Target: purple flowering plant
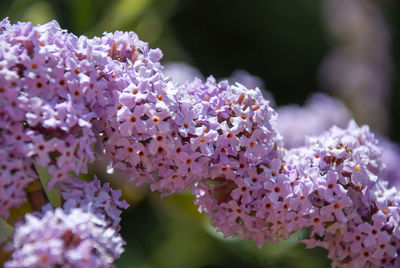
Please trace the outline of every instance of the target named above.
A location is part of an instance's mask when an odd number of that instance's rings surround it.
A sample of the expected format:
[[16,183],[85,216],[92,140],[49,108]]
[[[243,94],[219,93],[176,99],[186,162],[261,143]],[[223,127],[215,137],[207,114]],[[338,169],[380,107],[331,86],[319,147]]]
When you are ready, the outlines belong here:
[[[13,233],[2,246],[10,255],[4,267],[112,267],[123,251],[124,242],[119,234],[121,212],[128,207],[127,202],[119,200],[122,192],[102,183],[96,178],[82,179],[88,164],[99,158],[107,160],[107,172],[122,171],[129,180],[150,185],[150,189],[169,195],[190,189],[201,212],[209,216],[213,226],[225,235],[252,239],[261,247],[265,241],[276,242],[306,228],[309,235],[300,241],[310,247],[326,248],[333,267],[399,267],[400,241],[400,197],[396,189],[388,186],[389,176],[378,140],[367,126],[359,126],[352,120],[345,129],[333,126],[328,131],[316,130],[301,145],[298,140],[285,146],[285,133],[277,130],[287,128],[258,88],[252,89],[238,83],[218,82],[212,77],[177,83],[163,72],[160,49],[152,49],[133,32],[104,33],[103,37],[78,37],[60,28],[56,21],[35,26],[28,22],[11,23],[5,18],[0,24],[0,217],[14,227]],[[50,191],[59,202],[49,202]],[[43,170],[47,173],[48,181],[43,180]],[[309,109],[318,109],[316,104]],[[333,118],[332,125],[339,121]]]

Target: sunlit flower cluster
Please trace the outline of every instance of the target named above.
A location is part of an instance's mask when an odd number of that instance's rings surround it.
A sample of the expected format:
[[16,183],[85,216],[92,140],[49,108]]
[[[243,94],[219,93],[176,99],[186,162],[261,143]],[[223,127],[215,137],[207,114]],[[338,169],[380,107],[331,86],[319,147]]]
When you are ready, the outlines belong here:
[[89,107],[90,99],[91,78],[96,69],[79,60],[81,47],[77,46],[78,40],[83,43],[83,40],[60,29],[56,21],[34,27],[31,23],[19,23],[11,25],[6,18],[0,25],[0,140],[2,164],[0,180],[0,191],[5,194],[0,195],[0,216],[8,218],[8,208],[17,206],[24,202],[23,188],[37,176],[34,170],[34,165],[47,166],[52,179],[49,184],[49,188],[61,181],[69,178],[71,172],[78,174],[86,172],[87,163],[93,161],[94,157],[91,146],[95,142],[91,121],[95,115]]
[[381,151],[374,136],[366,126],[360,128],[352,121],[346,129],[334,128],[318,137],[309,137],[305,146],[290,150],[282,159],[275,158],[269,163],[256,167],[248,166],[241,175],[237,175],[237,165],[227,169],[215,179],[197,185],[194,189],[199,207],[211,217],[212,224],[225,234],[254,239],[260,247],[265,241],[277,242],[278,238],[288,239],[289,235],[306,227],[311,231],[309,237],[303,241],[310,247],[320,246],[329,250],[329,257],[333,260],[333,264],[342,267],[378,267],[395,264],[400,247],[399,210],[400,198],[395,188],[387,189],[387,182],[383,180],[384,170],[381,160]]
[[384,173],[384,166],[381,160],[381,151],[376,139],[367,126],[359,127],[352,121],[346,130],[334,127],[320,136],[308,138],[305,146],[290,151],[287,158],[288,165],[297,170],[300,179],[314,185],[307,196],[312,206],[311,210],[303,216],[309,219],[310,237],[304,241],[309,247],[320,246],[328,249],[333,266],[346,267],[377,267],[399,265],[398,260],[400,245],[399,212],[400,197],[395,188],[388,188],[386,181],[382,180]]
[[[258,88],[250,89],[239,83],[218,82],[211,76],[204,81],[199,79],[177,84],[163,73],[161,62],[162,52],[158,49],[151,49],[132,32],[104,33],[103,37],[77,37],[62,30],[55,21],[34,27],[31,23],[10,24],[6,18],[0,25],[0,216],[7,219],[10,209],[24,203],[27,184],[38,178],[37,167],[46,167],[50,176],[47,188],[56,188],[61,198],[61,208],[46,207],[42,212],[29,214],[16,226],[10,247],[12,255],[5,267],[37,267],[63,265],[74,267],[108,267],[122,254],[124,242],[119,235],[121,210],[129,207],[125,201],[120,201],[121,191],[112,189],[95,178],[88,182],[79,178],[79,174],[87,172],[87,164],[99,156],[107,161],[107,171],[120,170],[129,179],[139,184],[145,183],[165,195],[191,190],[199,209],[209,216],[213,225],[225,235],[252,239],[261,247],[266,240],[275,242],[305,228],[309,229],[309,236],[302,241],[310,247],[319,246],[327,249],[334,266],[353,267],[387,267],[399,265],[400,239],[399,193],[382,179],[388,176],[377,140],[366,126],[360,127],[352,121],[346,129],[335,127],[318,136],[306,138],[305,143],[290,138],[290,120],[282,120],[291,149],[286,151],[279,129],[280,120]],[[315,101],[310,111],[317,110],[328,103],[345,111],[337,118],[332,118],[332,122],[342,121],[349,116],[344,107],[328,98],[322,97],[323,102]],[[316,121],[314,135],[328,127]]]

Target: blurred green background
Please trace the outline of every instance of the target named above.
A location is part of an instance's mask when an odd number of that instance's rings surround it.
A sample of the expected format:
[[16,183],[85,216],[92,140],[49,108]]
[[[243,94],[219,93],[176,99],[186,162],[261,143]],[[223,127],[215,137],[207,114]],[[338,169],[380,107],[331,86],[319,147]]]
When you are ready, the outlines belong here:
[[[268,90],[274,94],[276,104],[303,103],[310,93],[322,90],[318,77],[320,65],[331,49],[336,45],[325,26],[321,5],[322,1],[314,0],[291,1],[287,0],[251,0],[247,1],[231,0],[123,0],[116,1],[102,0],[58,0],[46,1],[24,0],[0,0],[0,17],[9,17],[12,23],[20,20],[41,23],[56,19],[62,27],[77,35],[84,34],[88,36],[100,35],[105,31],[124,30],[137,32],[141,39],[150,43],[150,47],[160,47],[164,53],[163,62],[184,61],[198,68],[204,76],[227,77],[236,69],[243,69],[262,78]],[[259,250],[253,242],[229,238],[225,239],[210,226],[207,218],[196,211],[191,194],[177,195],[160,199],[159,193],[151,193],[142,187],[137,188],[130,183],[122,181],[116,185],[123,188],[125,197],[133,204],[123,215],[121,234],[127,242],[126,251],[117,263],[117,267],[202,267],[206,268],[233,267],[329,267],[329,262],[326,258],[326,251],[319,249],[305,250],[304,246],[296,242],[297,235],[277,245],[267,243]],[[400,45],[400,3],[396,1],[372,1],[379,7],[387,22],[391,37],[392,74],[390,84],[390,100],[387,106],[390,125],[385,134],[395,141],[400,142]]]

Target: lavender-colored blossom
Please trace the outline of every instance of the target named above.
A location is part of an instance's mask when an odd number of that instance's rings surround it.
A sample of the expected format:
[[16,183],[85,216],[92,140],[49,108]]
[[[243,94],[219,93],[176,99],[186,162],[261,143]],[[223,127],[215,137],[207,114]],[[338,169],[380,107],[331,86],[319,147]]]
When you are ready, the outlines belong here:
[[[51,179],[47,186],[60,189],[65,211],[48,209],[41,214],[27,215],[25,223],[17,225],[12,246],[12,256],[6,267],[37,267],[62,265],[78,267],[108,267],[121,254],[123,242],[118,235],[121,209],[128,207],[124,201],[119,201],[121,193],[98,181],[86,182],[77,179],[77,174],[87,172],[87,164],[94,159],[93,145],[97,139],[97,155],[108,159],[108,171],[119,170],[138,183],[149,183],[152,190],[158,190],[164,195],[183,191],[189,187],[195,196],[199,210],[210,216],[212,224],[225,235],[252,239],[260,246],[266,241],[276,242],[305,227],[310,229],[310,236],[303,241],[308,247],[319,246],[328,249],[333,266],[354,267],[375,267],[397,265],[400,241],[399,212],[400,196],[395,188],[388,188],[381,150],[375,137],[366,126],[360,128],[352,121],[346,129],[335,127],[320,135],[307,137],[304,146],[285,151],[277,126],[285,133],[294,133],[302,138],[306,135],[319,134],[333,123],[342,124],[349,116],[342,104],[323,95],[315,95],[304,109],[297,109],[296,113],[305,121],[279,118],[259,89],[222,81],[218,83],[212,76],[203,81],[197,78],[181,84],[173,83],[162,71],[161,50],[151,49],[132,32],[105,33],[102,37],[77,37],[61,29],[56,22],[35,26],[30,23],[11,24],[4,19],[0,24],[0,119],[0,216],[8,218],[9,208],[19,206],[24,200],[24,187],[37,177],[34,165],[47,166]],[[304,143],[289,138],[289,147]],[[288,118],[293,118],[293,109],[288,107]],[[293,120],[301,127],[295,131]],[[321,118],[314,119],[316,114],[323,114]]]
[[194,67],[186,63],[182,62],[170,62],[165,64],[165,67],[164,72],[167,76],[171,77],[172,81],[177,84],[183,84],[189,81],[191,81],[196,77],[202,79],[203,79],[203,77],[200,71]]
[[334,43],[332,49],[323,62],[320,68],[321,87],[344,99],[351,109],[357,121],[369,125],[383,133],[388,130],[389,122],[388,108],[391,85],[392,67],[393,63],[390,49],[391,45],[390,26],[385,17],[384,7],[381,3],[371,0],[325,0],[321,2],[323,17],[327,31]]
[[[203,85],[197,79],[183,88],[195,97],[187,100],[203,105],[202,113],[197,120],[202,125],[206,127],[208,133],[214,130],[218,133],[217,139],[208,144],[214,149],[214,153],[208,156],[207,166],[208,170],[207,177],[194,185],[192,190],[196,196],[196,202],[201,210],[211,217],[211,223],[226,235],[232,235],[254,239],[261,245],[268,237],[276,241],[270,228],[265,227],[272,218],[264,219],[256,217],[256,213],[260,208],[259,199],[271,192],[265,188],[266,181],[277,182],[278,186],[274,187],[273,194],[287,196],[286,186],[280,185],[286,176],[283,172],[283,164],[280,160],[282,152],[280,136],[275,129],[276,114],[269,106],[268,101],[264,100],[259,89],[254,90],[248,89],[240,84],[232,86],[224,82],[217,84],[211,76]],[[207,142],[204,136],[198,143]],[[288,233],[281,228],[276,232]],[[264,226],[259,231],[256,226]]]
[[309,247],[321,246],[327,249],[334,266],[355,267],[360,264],[370,267],[392,266],[398,257],[400,231],[398,229],[400,214],[398,209],[400,198],[396,190],[387,188],[387,183],[383,178],[385,168],[381,160],[381,151],[375,137],[366,126],[360,127],[351,121],[346,129],[334,127],[320,136],[308,137],[304,147],[294,148],[282,157],[278,154],[255,165],[239,151],[239,162],[221,165],[211,173],[209,180],[200,182],[193,187],[199,209],[211,217],[211,223],[227,236],[237,236],[254,240],[260,246],[266,241],[278,242],[278,238],[288,238],[290,234],[306,227],[310,229],[310,237],[302,241]]
[[384,177],[389,183],[389,186],[396,186],[398,189],[400,186],[400,171],[398,167],[398,163],[400,163],[400,146],[384,137],[379,137],[379,143],[382,148],[382,160],[386,167]]
[[25,200],[25,187],[32,181],[37,178],[37,174],[31,169],[32,161],[28,159],[24,159],[24,155],[18,148],[13,146],[13,147],[7,147],[0,149],[0,216],[4,218],[8,218],[10,208],[20,206]]
[[120,228],[120,219],[121,209],[126,209],[129,205],[124,201],[120,201],[121,194],[121,190],[113,190],[107,182],[102,187],[99,180],[95,177],[94,181],[88,182],[77,179],[72,179],[60,185],[60,193],[64,201],[63,208],[67,213],[75,208],[79,208],[88,213],[92,213],[106,222],[108,227],[112,227],[118,232]]
[[54,210],[49,209],[40,216],[35,216],[29,213],[25,217],[25,222],[17,225],[14,232],[12,244],[9,246],[12,253],[10,260],[5,263],[5,267],[9,268],[16,267],[53,267],[57,266],[68,267],[113,267],[113,262],[120,257],[125,243],[116,231],[112,228],[108,228],[106,222],[100,219],[91,213],[84,212],[80,209],[72,209],[69,213],[65,213],[61,208]]
[[[280,141],[270,121],[274,118],[275,114],[258,89],[249,89],[239,84],[230,86],[226,81],[218,83],[211,77],[204,82],[197,78],[182,85],[178,85],[168,82],[159,64],[138,58],[132,66],[124,67],[127,74],[122,78],[125,82],[124,86],[115,85],[109,99],[105,104],[105,116],[95,124],[96,133],[99,133],[99,143],[105,156],[110,160],[109,170],[117,169],[125,171],[131,178],[139,183],[150,182],[152,190],[158,190],[165,194],[183,191],[195,183],[209,178],[210,171],[230,157],[238,156],[238,151],[248,148],[247,157],[255,161],[260,161],[271,153]],[[251,137],[252,132],[257,133]],[[249,142],[245,137],[251,138]],[[140,98],[135,97],[142,94]]]
[[233,71],[231,75],[227,79],[231,84],[238,83],[242,84],[243,85],[248,88],[259,88],[263,94],[264,98],[269,100],[270,102],[270,106],[275,107],[276,105],[274,98],[271,92],[267,91],[264,81],[259,77],[251,74],[244,70],[239,69],[234,71]]
[[307,135],[318,135],[329,129],[331,126],[335,125],[339,127],[345,127],[352,116],[344,104],[338,99],[334,98],[322,93],[315,93],[307,100],[304,106],[292,105],[281,106],[277,108],[278,117],[279,119],[277,127],[283,138],[286,147],[291,148],[304,145],[305,139]]
[[[196,78],[203,79],[204,78],[200,71],[187,63],[183,62],[169,62],[165,64],[164,72],[167,76],[171,78],[173,82],[179,85],[189,82]],[[240,83],[241,84],[248,88],[259,88],[263,94],[264,98],[269,100],[270,106],[275,107],[275,102],[272,94],[268,91],[266,89],[264,81],[259,77],[251,74],[244,70],[239,69],[232,72],[230,76],[219,80],[228,80],[230,84]]]
[[[311,230],[309,238],[304,240],[308,247],[321,246],[329,250],[328,258],[332,259],[332,266],[349,267],[358,267],[364,264],[368,267],[392,267],[398,257],[399,245],[399,236],[392,232],[399,223],[399,207],[400,197],[394,188],[387,188],[387,183],[384,179],[384,166],[380,149],[375,137],[366,126],[358,127],[353,120],[346,129],[334,127],[320,136],[307,138],[305,147],[290,150],[286,158],[287,165],[298,170],[300,180],[311,180],[315,190],[312,194],[310,212],[311,222],[307,225]],[[321,212],[320,217],[331,217],[326,219],[312,217],[317,211]]]
[[[18,206],[25,201],[21,193],[26,185],[37,177],[33,164],[52,167],[49,171],[52,179],[47,187],[52,187],[59,182],[69,178],[69,171],[77,174],[86,172],[86,165],[94,159],[91,146],[95,142],[94,135],[91,129],[91,124],[94,114],[89,107],[94,100],[84,96],[92,87],[87,82],[92,72],[97,72],[93,65],[77,51],[82,47],[85,42],[84,38],[80,40],[82,44],[77,44],[77,37],[62,30],[55,21],[42,25],[34,26],[30,23],[19,22],[11,25],[6,18],[2,23],[2,30],[0,34],[0,108],[1,112],[0,129],[0,149],[3,155],[7,155],[7,159],[4,163],[0,186],[2,192],[1,199],[7,196],[8,201],[3,201],[4,205],[0,212],[0,216],[8,218],[8,208]],[[58,168],[63,168],[67,172],[59,172]],[[13,165],[13,170],[8,169]],[[21,160],[21,164],[16,163]]]
[[244,70],[235,70],[228,79],[229,82],[234,83],[238,82],[239,83],[249,88],[257,88],[263,89],[264,87],[264,81],[260,78],[256,76],[254,76],[250,74]]
[[[136,34],[132,32],[105,33],[102,37],[88,38],[84,36],[78,37],[61,29],[56,21],[35,26],[28,22],[10,23],[7,18],[1,21],[0,46],[0,153],[5,159],[0,176],[1,207],[0,216],[8,218],[10,207],[16,207],[25,201],[23,190],[28,183],[37,178],[34,165],[47,166],[51,178],[46,187],[59,187],[81,173],[87,173],[87,164],[94,160],[94,143],[99,140],[98,151],[108,156],[114,153],[121,167],[123,163],[134,169],[143,153],[153,154],[166,148],[162,148],[166,143],[157,143],[160,135],[165,135],[169,130],[169,123],[163,121],[170,118],[176,104],[171,91],[167,92],[159,61],[162,56],[161,50],[148,48],[148,44],[139,40]],[[135,136],[145,140],[152,138],[150,147],[141,149]],[[126,137],[124,150],[121,150],[121,139]],[[133,153],[137,157],[130,157]]]

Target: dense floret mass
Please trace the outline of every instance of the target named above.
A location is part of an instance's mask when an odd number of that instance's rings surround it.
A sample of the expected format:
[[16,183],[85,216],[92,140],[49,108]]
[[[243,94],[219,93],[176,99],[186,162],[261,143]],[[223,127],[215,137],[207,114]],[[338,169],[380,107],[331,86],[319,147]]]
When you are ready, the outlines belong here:
[[398,265],[398,257],[400,249],[399,212],[400,197],[395,188],[388,188],[386,181],[382,180],[385,170],[381,160],[381,152],[376,139],[366,126],[360,127],[351,121],[347,129],[333,128],[320,136],[308,138],[305,146],[288,151],[282,158],[265,159],[260,165],[255,166],[251,164],[242,170],[239,165],[245,161],[236,163],[232,161],[222,170],[216,171],[214,179],[209,181],[200,183],[195,186],[196,204],[211,217],[211,223],[227,236],[236,236],[254,239],[260,246],[266,241],[277,242],[278,238],[288,238],[290,234],[305,228],[309,228],[310,236],[302,241],[309,247],[321,246],[329,250],[329,256],[333,261],[332,265],[342,267],[377,267]]
[[141,80],[114,92],[115,101],[113,105],[107,106],[105,119],[98,122],[99,129],[108,126],[100,133],[103,138],[102,143],[106,145],[104,151],[111,161],[110,169],[117,169],[125,171],[129,177],[141,183],[150,181],[152,190],[158,190],[164,194],[182,192],[196,182],[208,179],[211,171],[226,163],[231,158],[237,158],[240,150],[247,158],[255,160],[274,154],[280,140],[271,122],[276,116],[258,89],[248,89],[241,85],[230,85],[226,82],[217,83],[212,76],[203,82],[199,78],[180,86],[165,81],[162,74],[153,70],[148,72],[146,77],[137,74],[131,75]]
[[120,230],[120,225],[122,209],[126,209],[130,205],[125,201],[119,200],[121,196],[121,190],[113,190],[107,182],[102,186],[99,180],[96,177],[90,182],[83,181],[77,178],[70,180],[60,185],[60,193],[63,200],[63,207],[64,211],[68,212],[73,209],[78,208],[82,209],[84,212],[91,213],[102,219],[107,223],[107,227],[111,227],[118,231]]
[[[397,167],[398,151],[384,157],[376,139],[366,126],[360,127],[352,120],[346,129],[335,127],[318,136],[326,128],[326,116],[314,119],[319,110],[343,111],[331,117],[329,122],[342,122],[350,116],[342,104],[322,95],[315,96],[306,109],[288,107],[286,115],[279,118],[259,89],[250,89],[239,83],[231,85],[226,81],[218,82],[212,77],[174,84],[164,73],[160,61],[162,54],[159,49],[151,49],[132,32],[104,33],[103,37],[77,37],[62,30],[55,21],[39,26],[21,22],[11,25],[7,19],[0,22],[0,217],[8,218],[10,208],[20,206],[25,200],[27,185],[38,178],[37,167],[46,167],[51,178],[46,187],[58,189],[62,199],[62,208],[53,209],[48,207],[41,213],[27,214],[24,221],[17,224],[11,245],[12,255],[5,267],[109,267],[122,254],[124,242],[118,234],[121,210],[128,207],[126,201],[120,201],[121,191],[115,191],[95,178],[89,182],[79,179],[79,174],[87,172],[87,164],[100,156],[108,161],[107,171],[122,170],[126,177],[138,183],[148,183],[153,191],[158,190],[164,195],[183,192],[189,188],[195,196],[195,202],[211,219],[211,223],[225,235],[253,239],[260,247],[266,241],[276,242],[306,227],[310,234],[302,241],[309,247],[319,246],[328,249],[333,267],[400,267],[400,194],[382,178],[398,177]],[[309,122],[298,121],[298,129],[294,130],[292,115],[300,115]],[[278,128],[286,134],[288,147],[304,146],[285,150]],[[300,133],[318,135],[306,137],[305,144],[294,136]],[[385,159],[390,159],[389,169],[385,171]]]
[[[1,23],[0,42],[0,155],[2,162],[0,177],[0,216],[7,218],[11,207],[16,207],[24,202],[24,189],[28,183],[37,178],[34,165],[47,166],[51,179],[47,186],[50,188],[63,182],[71,180],[79,174],[87,172],[87,164],[94,160],[94,145],[98,136],[105,137],[104,133],[108,132],[119,121],[107,121],[110,105],[116,112],[115,95],[119,88],[124,88],[137,82],[142,82],[139,77],[148,77],[148,70],[158,70],[162,67],[158,62],[162,55],[160,51],[149,49],[147,43],[140,41],[135,33],[116,32],[112,34],[105,33],[103,37],[88,38],[84,36],[78,37],[61,29],[55,20],[43,25],[34,26],[30,23],[21,22],[11,25],[6,18]],[[142,90],[153,87],[150,80],[140,86]],[[92,126],[102,124],[100,129]],[[107,118],[104,122],[99,118]]]
[[346,267],[382,267],[399,265],[400,241],[400,231],[399,227],[400,215],[399,207],[400,197],[396,189],[387,187],[387,182],[382,179],[385,170],[381,160],[381,152],[376,139],[367,126],[359,127],[351,121],[347,129],[332,128],[321,136],[308,138],[305,146],[290,151],[287,160],[288,165],[299,173],[296,183],[306,182],[311,186],[305,196],[309,206],[308,210],[295,211],[300,221],[308,221],[306,226],[310,228],[310,238],[303,241],[310,247],[319,246],[328,249],[333,266]]
[[315,93],[309,97],[303,106],[293,104],[277,107],[278,121],[277,128],[283,138],[285,148],[290,149],[296,147],[303,146],[305,141],[305,137],[309,135],[319,135],[326,131],[332,126],[345,127],[351,118],[351,114],[343,102],[324,93]]
[[7,268],[20,267],[112,267],[114,260],[118,259],[123,250],[123,246],[125,243],[116,231],[112,228],[107,228],[107,223],[97,217],[93,214],[84,212],[80,209],[72,209],[69,213],[65,213],[61,208],[54,210],[48,210],[41,216],[35,216],[31,214],[27,214],[25,218],[25,222],[18,225],[15,230],[11,247],[12,253],[11,259],[5,265]]
[[[213,80],[209,79],[204,85],[198,80],[194,80],[185,91],[191,93],[193,105],[199,106],[203,112],[205,107],[209,112],[209,119],[203,121],[207,123],[207,132],[203,135],[204,139],[213,131],[217,132],[217,137],[210,147],[205,147],[202,152],[210,148],[208,175],[205,179],[193,185],[192,190],[194,192],[199,209],[211,217],[211,223],[226,235],[232,235],[254,239],[260,246],[266,240],[276,241],[274,231],[264,228],[266,221],[257,217],[256,213],[263,214],[259,206],[261,199],[265,199],[267,194],[271,193],[271,198],[277,200],[279,196],[288,194],[286,184],[287,174],[283,173],[285,164],[282,160],[282,149],[280,136],[275,129],[276,114],[262,96],[259,90],[249,90],[239,83],[219,93],[213,85]],[[282,188],[275,190],[270,188],[275,182]],[[221,82],[219,87],[229,87],[225,82]],[[204,146],[200,141],[198,146]]]
[[19,23],[12,25],[6,20],[1,21],[0,40],[0,154],[5,160],[1,168],[0,187],[1,191],[7,193],[0,196],[0,216],[7,218],[9,206],[14,207],[20,205],[24,200],[22,193],[25,185],[37,177],[33,164],[49,167],[49,172],[53,179],[49,182],[50,187],[69,177],[70,172],[78,174],[86,171],[86,164],[94,159],[91,146],[95,141],[90,122],[93,118],[94,114],[89,107],[90,99],[90,94],[86,94],[90,87],[90,75],[97,70],[79,60],[79,48],[76,44],[79,39],[61,29],[55,21],[42,25],[34,26],[30,23]]

